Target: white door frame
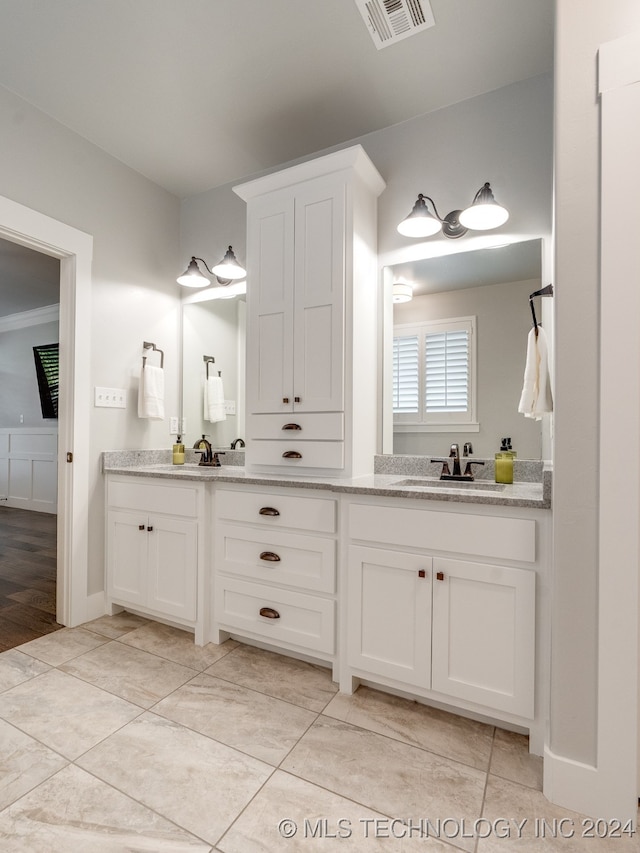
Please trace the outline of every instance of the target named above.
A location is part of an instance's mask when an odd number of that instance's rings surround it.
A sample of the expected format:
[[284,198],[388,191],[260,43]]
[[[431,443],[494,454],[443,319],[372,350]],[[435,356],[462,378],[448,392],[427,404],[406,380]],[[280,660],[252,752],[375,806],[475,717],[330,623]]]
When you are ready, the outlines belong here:
[[[0,237],[60,259],[60,405],[58,423],[58,507],[57,532],[57,621],[70,627],[80,624],[89,619],[87,582],[88,574],[89,427],[90,403],[90,308],[93,237],[61,222],[0,196]],[[67,462],[67,453],[72,454],[72,465]]]

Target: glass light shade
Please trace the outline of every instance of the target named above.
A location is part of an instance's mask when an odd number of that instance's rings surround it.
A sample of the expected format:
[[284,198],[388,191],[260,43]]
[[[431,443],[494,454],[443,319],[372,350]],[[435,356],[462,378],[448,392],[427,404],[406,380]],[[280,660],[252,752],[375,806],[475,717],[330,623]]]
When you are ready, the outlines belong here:
[[401,303],[411,301],[413,294],[413,286],[408,282],[394,282],[392,289],[392,295],[393,303]]
[[459,222],[466,228],[473,230],[491,230],[504,224],[509,219],[509,213],[506,209],[496,202],[488,182],[483,187],[479,190],[471,205],[460,213]]
[[220,279],[233,280],[238,280],[246,277],[246,271],[238,262],[230,245],[224,257],[217,265],[212,268],[211,272]]
[[436,234],[440,231],[442,226],[440,221],[431,214],[427,207],[422,194],[420,194],[411,212],[405,219],[401,221],[397,227],[397,231],[404,236],[419,238],[432,236]]
[[177,278],[177,283],[183,286],[188,287],[199,288],[207,286],[210,284],[210,280],[205,277],[200,271],[200,270],[194,257],[193,256],[187,268],[183,274]]

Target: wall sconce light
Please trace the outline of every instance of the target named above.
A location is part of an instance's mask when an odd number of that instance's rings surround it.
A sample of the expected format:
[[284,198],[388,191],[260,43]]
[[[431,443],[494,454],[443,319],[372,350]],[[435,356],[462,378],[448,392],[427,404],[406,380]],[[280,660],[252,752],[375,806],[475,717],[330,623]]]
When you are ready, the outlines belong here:
[[192,257],[186,271],[176,279],[180,285],[188,287],[204,287],[210,284],[210,280],[203,275],[198,266],[198,260],[204,265],[209,274],[214,276],[217,280],[219,285],[225,286],[236,280],[246,278],[246,271],[239,263],[230,245],[224,258],[210,270],[203,258]]
[[[450,211],[443,219],[438,213],[432,198],[420,193],[411,213],[397,226],[398,232],[404,236],[420,238],[432,236],[442,231],[443,235],[452,239],[461,237],[469,230],[489,230],[499,227],[509,219],[508,211],[496,202],[488,182],[476,193],[472,202],[466,209]],[[431,203],[433,214],[427,206],[427,200]]]
[[394,304],[411,301],[413,294],[413,284],[400,280],[393,283],[392,290],[392,300]]

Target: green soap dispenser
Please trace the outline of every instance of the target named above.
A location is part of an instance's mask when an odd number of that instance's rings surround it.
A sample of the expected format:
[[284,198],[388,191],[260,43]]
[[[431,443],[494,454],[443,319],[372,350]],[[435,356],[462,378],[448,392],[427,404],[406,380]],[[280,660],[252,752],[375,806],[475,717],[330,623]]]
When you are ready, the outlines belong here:
[[509,484],[513,484],[513,464],[514,454],[510,447],[510,440],[503,437],[500,451],[495,454],[494,465],[496,483]]
[[181,436],[177,434],[176,442],[173,446],[173,458],[172,460],[174,465],[181,465],[185,463],[185,446],[182,442]]

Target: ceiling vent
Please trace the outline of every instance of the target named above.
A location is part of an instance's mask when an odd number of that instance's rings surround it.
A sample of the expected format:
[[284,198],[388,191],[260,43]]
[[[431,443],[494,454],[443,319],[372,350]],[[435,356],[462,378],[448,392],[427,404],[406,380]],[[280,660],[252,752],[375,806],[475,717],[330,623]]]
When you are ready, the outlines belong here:
[[362,15],[377,49],[381,49],[431,27],[436,23],[428,0],[355,0],[356,4]]

